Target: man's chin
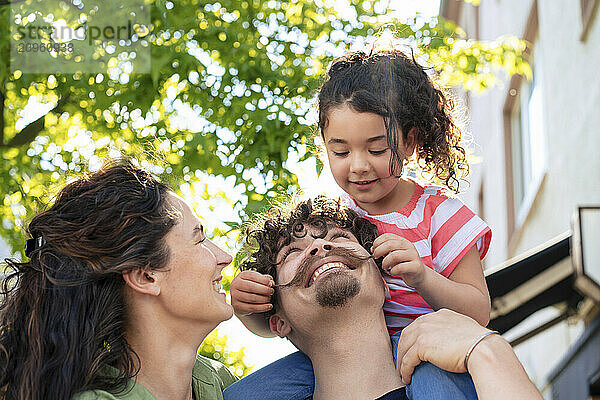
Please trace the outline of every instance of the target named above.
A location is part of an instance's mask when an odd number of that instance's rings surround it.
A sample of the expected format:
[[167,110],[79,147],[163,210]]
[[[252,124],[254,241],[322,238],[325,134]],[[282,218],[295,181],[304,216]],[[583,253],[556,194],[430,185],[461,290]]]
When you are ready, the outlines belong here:
[[317,303],[322,307],[329,308],[338,308],[346,305],[360,292],[361,286],[360,281],[355,277],[344,271],[333,272],[326,275],[319,279],[315,282],[316,296]]

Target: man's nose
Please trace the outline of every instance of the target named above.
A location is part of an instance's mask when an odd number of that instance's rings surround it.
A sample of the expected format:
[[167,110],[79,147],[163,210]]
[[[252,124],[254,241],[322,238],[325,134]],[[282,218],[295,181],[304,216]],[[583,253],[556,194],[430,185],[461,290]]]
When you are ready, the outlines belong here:
[[319,239],[315,239],[310,248],[309,254],[312,256],[319,255],[324,255],[329,251],[333,248],[332,247],[331,242],[328,241],[323,239],[317,238]]

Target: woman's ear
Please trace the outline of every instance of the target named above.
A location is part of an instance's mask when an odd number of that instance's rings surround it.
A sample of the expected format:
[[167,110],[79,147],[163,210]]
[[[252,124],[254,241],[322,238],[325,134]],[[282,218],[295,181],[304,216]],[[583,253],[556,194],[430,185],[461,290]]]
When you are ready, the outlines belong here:
[[130,288],[139,293],[157,296],[160,294],[160,279],[158,274],[154,272],[138,269],[127,271],[122,273],[122,275],[125,282]]
[[277,314],[273,314],[269,319],[269,327],[272,332],[280,337],[287,337],[291,331],[291,327],[289,323],[283,318]]

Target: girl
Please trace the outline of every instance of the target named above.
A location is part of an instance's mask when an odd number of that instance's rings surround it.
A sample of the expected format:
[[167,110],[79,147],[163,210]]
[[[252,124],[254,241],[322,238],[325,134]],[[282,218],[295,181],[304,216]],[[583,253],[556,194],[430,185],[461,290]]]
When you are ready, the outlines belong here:
[[[488,250],[491,234],[489,227],[457,199],[447,196],[442,188],[418,183],[401,175],[403,167],[412,156],[422,171],[433,175],[451,189],[458,191],[458,179],[469,171],[464,150],[460,145],[461,132],[452,121],[453,104],[432,81],[416,61],[397,50],[380,50],[370,53],[354,52],[333,61],[318,97],[319,127],[334,179],[343,190],[349,206],[376,225],[380,235],[373,244],[373,257],[382,260],[383,275],[389,287],[391,297],[383,307],[395,354],[399,336],[403,328],[419,316],[445,307],[469,316],[484,326],[489,322],[490,301],[480,261]],[[232,304],[237,314],[247,327],[255,333],[267,336],[268,332],[263,318],[258,314],[270,310],[270,296],[273,292],[271,278],[252,271],[244,271],[235,278],[231,286]],[[418,370],[407,392],[411,398],[457,398],[445,389],[455,379],[449,373],[435,379],[444,382],[438,391],[430,393],[432,374],[428,374],[420,386]],[[466,398],[475,398],[474,391],[467,390]],[[303,359],[295,354],[294,360]],[[306,393],[312,389],[308,383]],[[269,397],[262,393],[263,400]]]

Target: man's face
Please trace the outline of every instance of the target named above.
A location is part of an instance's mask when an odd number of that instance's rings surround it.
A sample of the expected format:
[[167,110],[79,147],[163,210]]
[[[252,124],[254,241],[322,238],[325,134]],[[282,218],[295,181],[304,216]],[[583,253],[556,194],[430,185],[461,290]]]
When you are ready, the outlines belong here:
[[310,333],[311,329],[318,329],[318,321],[333,312],[337,313],[354,303],[354,299],[365,294],[374,296],[374,302],[379,309],[382,305],[384,299],[382,279],[376,266],[369,253],[361,246],[356,238],[350,231],[330,226],[326,233],[322,230],[306,225],[303,232],[297,232],[297,237],[290,244],[280,249],[277,258],[278,263],[276,280],[280,310],[278,311],[291,324],[293,331]]

